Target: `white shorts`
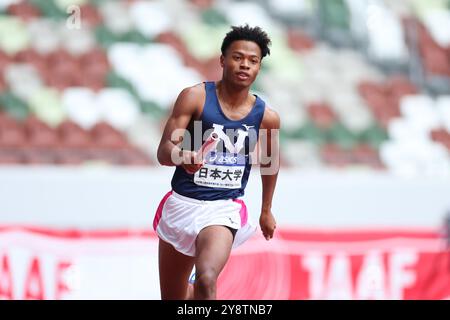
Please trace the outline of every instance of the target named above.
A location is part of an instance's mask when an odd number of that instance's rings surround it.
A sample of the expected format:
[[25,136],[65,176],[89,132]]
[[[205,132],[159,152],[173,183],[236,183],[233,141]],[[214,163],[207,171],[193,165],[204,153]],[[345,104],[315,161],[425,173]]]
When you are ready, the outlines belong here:
[[161,239],[173,245],[176,250],[188,256],[195,256],[195,244],[197,236],[203,228],[213,225],[223,225],[237,230],[233,244],[233,248],[237,247],[253,236],[256,230],[256,226],[248,220],[248,214],[246,204],[242,200],[236,199],[208,201],[199,200],[183,196],[171,190],[164,196],[159,205],[154,218],[153,227],[156,232]]

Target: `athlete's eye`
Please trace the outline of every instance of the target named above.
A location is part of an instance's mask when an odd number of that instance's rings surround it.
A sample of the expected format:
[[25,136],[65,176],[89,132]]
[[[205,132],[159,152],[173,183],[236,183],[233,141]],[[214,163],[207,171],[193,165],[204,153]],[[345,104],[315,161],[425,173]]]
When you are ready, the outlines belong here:
[[240,56],[233,56],[234,60],[238,61],[242,59],[241,58]]

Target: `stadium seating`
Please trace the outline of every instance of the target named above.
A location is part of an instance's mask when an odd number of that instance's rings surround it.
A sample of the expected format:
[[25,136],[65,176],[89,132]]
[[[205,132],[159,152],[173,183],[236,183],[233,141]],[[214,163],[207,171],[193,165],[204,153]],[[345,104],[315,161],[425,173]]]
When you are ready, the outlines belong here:
[[[263,61],[263,68],[252,89],[281,114],[282,163],[286,166],[383,169],[401,173],[424,172],[432,174],[450,167],[450,0],[426,1],[410,0],[401,2],[390,0],[363,1],[359,0],[283,1],[180,1],[176,2],[111,0],[2,0],[0,4],[0,164],[78,165],[95,162],[117,165],[156,165],[156,150],[164,121],[177,95],[183,88],[205,80],[218,80],[221,75],[219,60],[221,42],[230,25],[247,23],[260,25],[268,31],[273,41],[272,54]],[[77,15],[68,9],[71,4],[81,9],[81,29],[70,24]]]

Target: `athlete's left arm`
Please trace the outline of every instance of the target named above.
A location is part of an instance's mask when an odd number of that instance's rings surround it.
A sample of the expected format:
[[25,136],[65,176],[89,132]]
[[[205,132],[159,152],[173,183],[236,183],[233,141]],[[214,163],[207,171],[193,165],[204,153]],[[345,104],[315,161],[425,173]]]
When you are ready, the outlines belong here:
[[272,213],[272,200],[276,185],[279,169],[279,139],[280,119],[278,114],[272,109],[266,107],[261,126],[260,137],[259,141],[260,145],[260,168],[262,183],[262,204],[261,213],[259,221],[262,233],[266,240],[270,240],[273,236],[276,226],[276,221]]

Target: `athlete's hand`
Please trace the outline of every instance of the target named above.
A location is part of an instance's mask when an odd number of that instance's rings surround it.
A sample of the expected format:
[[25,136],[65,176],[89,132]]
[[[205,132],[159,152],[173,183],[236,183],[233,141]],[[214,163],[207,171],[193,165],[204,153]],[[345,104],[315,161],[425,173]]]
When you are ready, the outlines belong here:
[[259,221],[262,233],[266,240],[270,240],[273,236],[274,232],[276,228],[276,221],[271,211],[267,210],[268,211],[262,211]]
[[182,162],[183,162],[181,166],[184,168],[186,172],[190,174],[194,174],[196,172],[203,166],[203,162],[198,163],[197,154],[195,151],[183,151],[182,158]]

